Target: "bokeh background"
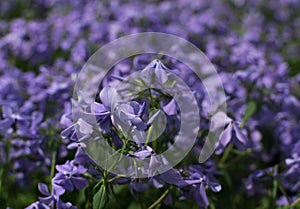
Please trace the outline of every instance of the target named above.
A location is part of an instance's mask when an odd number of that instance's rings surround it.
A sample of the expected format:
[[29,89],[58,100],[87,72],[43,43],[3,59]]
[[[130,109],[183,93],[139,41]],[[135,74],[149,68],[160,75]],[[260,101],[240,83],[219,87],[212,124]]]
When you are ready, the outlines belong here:
[[[38,183],[43,182],[51,187],[51,180],[58,172],[54,166],[63,164],[68,160],[72,160],[78,151],[67,147],[73,140],[61,136],[61,132],[71,124],[67,116],[70,112],[73,87],[78,73],[88,58],[100,47],[124,35],[149,31],[163,32],[176,35],[190,41],[203,51],[215,66],[222,80],[227,97],[228,115],[247,138],[247,146],[244,150],[233,138],[210,159],[208,165],[201,165],[201,173],[217,173],[216,178],[222,186],[222,190],[216,194],[207,189],[209,205],[203,204],[197,195],[187,195],[190,190],[172,185],[172,201],[162,201],[155,207],[168,208],[250,208],[299,208],[300,180],[300,38],[300,2],[296,0],[221,0],[187,0],[165,1],[151,0],[147,1],[131,0],[92,1],[74,0],[1,0],[0,5],[0,194],[0,208],[24,208],[37,201],[39,196],[45,196],[46,192],[38,191]],[[110,198],[107,208],[146,208],[164,195],[164,187],[149,186],[145,189],[138,187],[131,182],[113,184],[117,199]],[[63,202],[70,202],[80,208],[92,208],[94,181],[90,180],[85,188],[66,193],[60,197]],[[126,74],[130,68],[139,69],[144,65],[145,58],[134,58],[129,62],[121,65],[119,76]],[[198,163],[192,157],[177,167],[183,176],[189,165]],[[46,208],[47,203],[39,204],[30,208]],[[72,208],[66,204],[59,208]]]

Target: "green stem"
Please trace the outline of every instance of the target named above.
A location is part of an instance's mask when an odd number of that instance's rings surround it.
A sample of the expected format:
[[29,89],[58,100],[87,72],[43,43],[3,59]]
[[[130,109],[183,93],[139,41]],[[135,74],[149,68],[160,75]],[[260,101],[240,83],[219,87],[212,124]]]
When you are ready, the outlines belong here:
[[220,164],[224,164],[228,157],[231,150],[232,150],[233,146],[233,144],[230,144],[225,151],[220,161]]
[[124,142],[123,141],[123,146],[121,152],[120,158],[118,160],[114,161],[114,162],[111,167],[106,171],[109,172],[110,172],[113,167],[123,158],[123,154],[126,148],[127,144],[129,140],[129,137],[133,129],[133,126],[131,126],[128,131],[127,134],[127,135]]
[[171,99],[169,98],[173,98],[174,97],[166,93],[164,93],[164,92],[160,90],[155,88],[152,88],[150,89],[156,92],[165,97]]
[[298,198],[292,203],[291,202],[291,207],[293,207],[297,206],[300,202],[300,197]]
[[125,177],[124,178],[128,176],[124,175],[119,175],[117,176],[116,176],[112,178],[107,181],[109,183],[119,178]]
[[152,130],[152,126],[150,126],[147,133],[148,133],[146,137],[145,145],[148,145],[150,138],[150,134]]
[[57,151],[55,151],[57,150],[53,151],[52,156],[52,161],[50,175],[50,182],[51,180],[54,176],[55,170],[56,161],[56,157]]
[[277,194],[278,182],[275,178],[273,181],[273,193],[272,191],[273,200],[276,200]]
[[156,207],[156,206],[160,204],[167,195],[169,193],[169,189],[167,189],[161,196],[160,198],[156,200],[153,204],[148,207],[148,209],[152,209]]
[[153,89],[149,88],[149,91],[150,103],[151,106],[155,106],[153,104],[153,99],[151,91]]
[[[121,153],[123,154],[127,146],[128,140],[129,142],[129,137],[133,129],[133,125],[132,124],[127,132],[124,142],[123,146],[122,147]],[[121,160],[121,156],[120,159],[118,160]]]
[[280,182],[280,181],[277,180],[279,189],[283,195],[284,195],[287,200],[290,205],[291,203],[286,192],[284,188]]
[[[278,182],[278,181],[275,177],[273,180],[273,193],[272,191],[273,200],[275,201],[277,196]],[[278,169],[278,165],[275,165],[273,169],[273,173],[277,173]]]

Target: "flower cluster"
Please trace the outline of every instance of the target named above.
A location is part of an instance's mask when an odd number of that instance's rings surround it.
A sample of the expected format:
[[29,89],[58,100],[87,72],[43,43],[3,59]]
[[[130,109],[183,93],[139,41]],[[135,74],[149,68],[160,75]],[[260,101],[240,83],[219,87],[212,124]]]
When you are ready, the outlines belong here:
[[[300,129],[300,92],[299,55],[300,19],[299,12],[300,4],[299,0],[207,1],[170,0],[162,1],[113,1],[109,2],[72,0],[63,1],[55,0],[11,1],[5,0],[0,2],[0,194],[1,206],[12,208],[115,208],[153,208],[161,206],[172,208],[184,208],[194,206],[201,208],[253,208],[257,207],[272,208],[282,205],[293,208],[299,204],[300,185],[299,181],[300,165],[299,141]],[[148,31],[155,31],[178,35],[202,49],[215,66],[222,81],[226,95],[227,114],[225,127],[221,134],[214,153],[206,163],[200,164],[197,159],[210,125],[211,114],[203,111],[210,101],[205,88],[194,72],[182,63],[169,57],[159,57],[161,61],[156,61],[157,55],[140,55],[129,58],[115,65],[102,82],[94,102],[83,110],[85,117],[73,122],[71,106],[76,107],[78,101],[71,100],[77,73],[89,56],[101,46],[124,35]],[[196,143],[185,159],[173,168],[158,175],[159,165],[167,160],[161,159],[159,154],[171,146],[180,127],[180,109],[175,99],[160,89],[171,84],[167,82],[169,74],[179,76],[194,94],[200,109],[201,123]],[[139,160],[149,160],[148,170],[137,170],[134,164],[126,168],[127,173],[139,172],[148,178],[132,178],[116,174],[100,167],[87,152],[88,142],[96,134],[117,152],[131,159],[133,163]],[[119,105],[116,113],[113,99],[118,85],[125,82],[136,71],[146,75],[140,82],[145,85],[155,80],[157,87],[139,93],[132,101]],[[162,122],[168,124],[164,130],[153,133],[152,129],[159,130]],[[97,128],[87,119],[91,116],[95,117]],[[42,195],[37,202],[37,188]],[[112,166],[120,170],[124,169],[117,164]]]

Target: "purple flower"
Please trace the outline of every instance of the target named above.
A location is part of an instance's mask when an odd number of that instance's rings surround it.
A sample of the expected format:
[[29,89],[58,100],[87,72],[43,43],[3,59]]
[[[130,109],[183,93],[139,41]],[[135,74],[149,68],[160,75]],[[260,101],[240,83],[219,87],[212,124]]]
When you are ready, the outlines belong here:
[[84,165],[91,161],[92,161],[88,155],[82,148],[78,147],[74,158],[73,162],[77,164]]
[[0,120],[0,130],[4,131],[8,131],[6,130],[9,129],[14,122],[16,118],[17,117],[13,115],[12,109],[6,106],[2,106],[2,110],[3,118],[4,119]]
[[190,174],[189,178],[184,180],[179,181],[179,187],[183,187],[192,186],[191,190],[190,188],[190,193],[196,202],[198,203],[199,207],[205,207],[209,205],[208,197],[207,196],[206,191],[206,187],[207,187],[214,192],[218,192],[220,191],[222,187],[221,186],[218,182],[213,176],[213,173],[205,174],[205,169],[199,166],[190,166],[189,174]]
[[76,166],[77,165],[74,165],[73,161],[67,161],[65,164],[61,165],[57,165],[56,168],[58,172],[53,179],[53,183],[69,191],[73,191],[74,189],[75,188],[79,190],[83,189],[88,182],[85,178],[82,177],[82,173],[83,175],[87,170],[87,169],[80,165]]
[[50,193],[46,184],[42,183],[39,183],[38,186],[39,191],[46,197],[39,197],[40,202],[52,207],[54,207],[56,203],[56,199],[60,194],[61,196],[62,192],[59,192],[59,188],[57,191],[56,188],[57,187],[53,187],[51,194]]
[[51,208],[47,205],[38,201],[37,201],[33,203],[29,206],[24,209],[49,209]]
[[147,191],[149,186],[148,186],[147,182],[146,182],[142,179],[132,179],[130,183],[130,191],[132,195],[136,200],[137,198],[135,194],[135,192],[143,192]]
[[25,208],[28,209],[48,209],[52,208],[63,209],[76,209],[78,208],[74,206],[69,202],[65,203],[60,199],[60,195],[61,195],[65,192],[61,190],[61,188],[54,184],[53,183],[51,195],[46,184],[42,183],[39,183],[38,186],[39,191],[46,197],[40,197],[38,201],[34,203],[27,207]]
[[166,114],[171,116],[172,115],[176,115],[177,113],[177,109],[178,111],[177,105],[175,99],[172,99],[169,103],[164,106],[163,105],[163,110]]
[[112,111],[114,107],[117,94],[116,90],[112,87],[104,87],[99,94],[99,97],[102,103],[103,104],[94,102],[91,107],[93,115],[94,113],[95,115],[99,126],[103,131],[105,133],[110,133],[111,125],[112,124],[111,119],[111,111]]
[[[231,142],[240,151],[250,146],[259,159],[244,170],[251,170],[248,187],[260,192],[267,184],[261,186],[253,185],[268,175],[265,170],[258,170],[262,163],[277,163],[284,159],[286,168],[280,175],[282,183],[292,200],[299,192],[300,156],[298,143],[300,131],[299,116],[299,63],[297,55],[299,51],[299,0],[257,1],[233,1],[229,4],[225,1],[196,1],[180,0],[175,4],[170,1],[137,2],[133,3],[114,1],[107,4],[99,1],[78,1],[36,0],[36,4],[26,10],[31,18],[24,18],[24,4],[17,5],[16,1],[0,1],[1,20],[0,24],[0,102],[2,113],[0,120],[0,133],[3,139],[0,143],[0,161],[10,165],[9,174],[18,182],[28,183],[28,177],[41,168],[48,175],[51,162],[48,147],[59,130],[58,119],[63,113],[63,104],[71,98],[70,91],[78,70],[95,46],[102,45],[123,35],[146,31],[157,31],[179,35],[201,48],[206,48],[206,53],[217,69],[222,79],[227,96],[228,113],[233,118],[224,129],[216,148],[216,153],[220,155]],[[118,82],[107,79],[102,83],[104,87],[94,103],[84,111],[84,117],[73,123],[71,119],[71,110],[65,110],[61,122],[66,129],[61,134],[63,139],[57,150],[59,160],[68,153],[62,148],[77,149],[74,160],[62,167],[53,180],[53,187],[60,194],[71,188],[82,188],[82,167],[76,164],[88,166],[92,161],[83,149],[85,145],[82,137],[76,135],[76,131],[88,136],[94,131],[88,117],[95,116],[99,127],[119,150],[124,144],[112,127],[117,124],[113,114],[115,93],[112,87]],[[133,189],[141,192],[148,184],[160,189],[167,184],[177,185],[184,182],[180,192],[188,190],[201,206],[208,205],[205,187],[217,190],[214,185],[210,172],[214,173],[215,169],[205,169],[201,166],[189,168],[189,177],[183,180],[180,172],[173,170],[152,178],[148,182],[135,180],[132,184]],[[142,69],[145,83],[155,84],[154,88],[168,84],[168,73],[174,73],[157,60],[148,64],[153,55],[142,55],[127,60],[112,73],[119,80],[138,69]],[[145,134],[155,117],[148,120],[147,104],[134,102],[125,114],[126,125],[134,127],[136,132]],[[197,101],[204,107],[209,100],[201,83],[183,64],[164,56],[164,63],[169,63],[192,90],[197,90]],[[161,164],[151,147],[138,145],[131,157],[142,159],[150,158],[150,166],[149,173],[155,174]],[[45,186],[38,185],[45,198],[54,197],[52,207],[40,201],[33,204],[30,208],[73,208],[71,204],[62,202],[60,197],[46,190]],[[259,111],[242,129],[236,121],[242,121],[244,109],[248,100],[255,100]],[[174,98],[166,104],[160,100],[163,111],[169,116],[174,116],[179,113]],[[167,128],[171,133],[161,138],[171,139],[180,125],[176,117],[176,125]],[[204,133],[208,130],[209,122],[201,119],[201,128]],[[167,149],[169,140],[160,140]],[[14,7],[21,9],[19,14],[14,14]],[[168,117],[168,125],[175,118]],[[180,48],[173,47],[174,52]],[[201,111],[201,116],[206,114]]]
[[57,204],[57,209],[77,209],[77,207],[72,205],[73,204],[69,202],[65,203],[59,198],[61,197],[58,197]]
[[166,72],[170,70],[159,60],[157,59],[155,60],[154,60],[143,69],[141,73],[146,76],[145,77],[147,82],[150,82],[150,84],[154,84],[154,83],[158,85],[164,84],[168,79],[168,75]]
[[178,170],[174,169],[171,169],[161,174],[160,177],[165,183],[172,184],[178,186],[180,185],[182,180],[183,180],[182,176]]
[[140,159],[144,159],[149,157],[154,154],[154,153],[153,149],[148,146],[142,146],[140,149],[132,154],[129,154],[126,156],[138,158]]
[[294,192],[296,192],[299,190],[300,186],[299,178],[300,172],[300,159],[299,155],[300,153],[299,149],[300,145],[300,142],[299,141],[294,144],[290,157],[289,157],[285,159],[285,163],[287,167],[282,176],[282,180],[284,187]]
[[238,124],[239,123],[234,122],[231,120],[227,125],[223,132],[222,133],[216,146],[216,154],[221,154],[228,144],[231,143],[235,145],[239,150],[244,150],[249,142],[247,137],[243,131],[240,128]]
[[[139,130],[144,131],[148,129],[148,124],[143,121],[142,119],[143,113],[144,115],[145,105],[146,105],[145,102],[141,105],[137,102],[136,101],[132,101],[131,103],[130,101],[130,107],[128,111],[125,114],[126,119],[130,120],[131,124],[137,128]],[[125,119],[124,117],[123,119]]]
[[75,130],[79,131],[79,132],[85,136],[87,136],[93,133],[93,126],[87,122],[90,117],[95,117],[98,125],[104,133],[111,133],[111,109],[113,104],[114,106],[114,101],[116,97],[116,90],[111,87],[104,87],[99,94],[99,97],[102,103],[95,102],[90,105],[90,112],[83,111],[83,118],[79,118],[77,122],[73,124],[71,120],[71,113],[64,114],[61,118],[60,123],[68,127],[60,133],[63,138],[69,138],[74,141],[78,141],[78,137]]
[[119,118],[123,121],[130,121],[131,125],[135,127],[137,130],[142,131],[147,131],[154,121],[158,116],[160,114],[160,110],[156,111],[147,122],[145,122],[148,117],[148,111],[149,107],[148,106],[148,102],[145,102],[145,101],[141,104],[135,101],[131,101],[129,106],[127,105],[121,105],[120,108],[121,113]]
[[[76,142],[73,142],[68,145],[67,148],[71,150],[76,149],[77,149],[77,151],[75,155],[74,161],[75,159],[78,160],[77,156],[79,155],[78,152],[82,151],[83,153],[83,148],[86,148],[86,144],[82,142],[78,142],[80,141]],[[81,162],[83,163],[86,161]]]

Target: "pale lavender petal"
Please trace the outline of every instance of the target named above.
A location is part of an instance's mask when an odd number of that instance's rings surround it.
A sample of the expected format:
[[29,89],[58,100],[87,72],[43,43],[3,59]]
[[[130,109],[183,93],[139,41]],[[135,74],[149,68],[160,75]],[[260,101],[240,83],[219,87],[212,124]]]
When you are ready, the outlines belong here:
[[106,109],[106,110],[110,111],[112,104],[117,94],[116,89],[115,89],[111,87],[104,87],[100,93],[100,97],[101,101],[105,107]]
[[147,123],[149,125],[151,125],[161,112],[159,109],[149,120]]
[[202,199],[205,206],[208,206],[209,204],[208,198],[206,194],[205,187],[205,185],[203,184],[201,184],[199,189],[200,195]]
[[163,109],[166,114],[171,116],[172,115],[176,115],[177,113],[177,105],[175,99],[173,98],[168,104],[163,107]]
[[42,183],[38,183],[38,188],[41,193],[46,196],[49,196],[50,194],[50,193],[46,184]]
[[229,123],[228,125],[222,133],[220,137],[220,142],[225,148],[227,145],[230,141],[232,137],[232,123]]
[[236,136],[238,140],[244,144],[246,144],[248,140],[246,135],[241,131],[239,127],[236,126],[238,125],[233,125],[233,126],[235,133]]

